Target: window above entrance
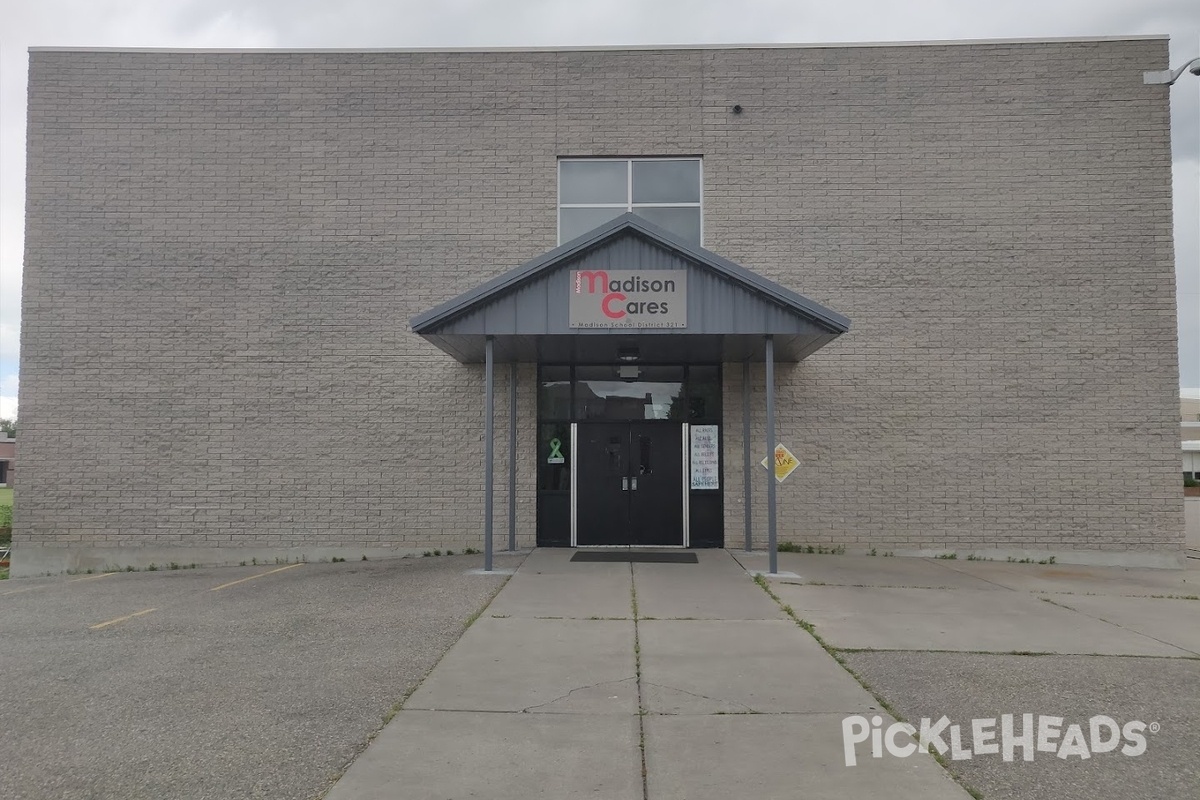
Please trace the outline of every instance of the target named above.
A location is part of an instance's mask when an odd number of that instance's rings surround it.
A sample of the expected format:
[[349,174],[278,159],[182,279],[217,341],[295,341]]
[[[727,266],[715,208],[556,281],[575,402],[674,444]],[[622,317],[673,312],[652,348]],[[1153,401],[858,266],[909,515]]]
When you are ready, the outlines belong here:
[[621,367],[605,366],[578,366],[575,371],[575,418],[583,420],[601,419],[646,420],[685,419],[684,370],[682,366]]
[[594,365],[541,365],[540,370],[539,416],[542,421],[649,420],[666,420],[697,423],[718,423],[721,419],[721,383],[719,366],[713,365],[644,365],[640,366]]
[[631,212],[695,245],[702,244],[702,160],[695,157],[669,158],[585,158],[559,159],[559,243],[567,242],[627,212]]

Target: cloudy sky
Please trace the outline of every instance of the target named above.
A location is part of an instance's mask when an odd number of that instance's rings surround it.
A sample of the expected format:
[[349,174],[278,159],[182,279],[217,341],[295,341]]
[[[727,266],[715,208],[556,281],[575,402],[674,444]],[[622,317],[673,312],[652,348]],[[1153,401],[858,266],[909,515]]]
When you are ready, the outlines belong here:
[[[1170,34],[1172,67],[1200,54],[1200,4],[1193,0],[1002,0],[990,3],[965,3],[960,0],[863,0],[839,3],[828,0],[609,0],[599,3],[560,0],[447,0],[416,2],[398,0],[10,0],[0,12],[0,417],[17,412],[19,301],[22,265],[25,103],[28,46],[261,47],[385,47],[522,46],[707,43],[903,41],[945,39]],[[1200,79],[1186,73],[1172,90],[1175,226],[1181,336],[1181,380],[1183,387],[1200,387]]]

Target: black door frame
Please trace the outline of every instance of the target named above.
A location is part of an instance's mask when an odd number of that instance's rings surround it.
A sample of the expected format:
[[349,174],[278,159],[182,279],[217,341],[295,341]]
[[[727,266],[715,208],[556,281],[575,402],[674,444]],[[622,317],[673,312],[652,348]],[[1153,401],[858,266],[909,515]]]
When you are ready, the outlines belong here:
[[[579,419],[576,391],[576,370],[581,367],[598,366],[614,367],[622,365],[608,362],[550,360],[538,362],[535,377],[536,433],[529,445],[534,460],[536,539],[538,547],[577,547],[576,502],[577,477],[574,462],[577,449],[577,425],[603,421]],[[689,449],[692,425],[715,425],[724,437],[724,418],[723,405],[725,364],[706,360],[693,362],[665,361],[648,361],[638,366],[682,366],[685,371],[685,390],[689,399],[689,418],[670,420],[631,420],[635,422],[684,425],[682,449]],[[682,499],[687,547],[718,548],[726,546],[724,524],[724,496],[730,485],[724,478],[724,450],[722,446],[718,452],[721,485],[715,489],[691,489],[690,460],[684,460],[683,485],[687,492],[687,500]],[[565,396],[555,400],[555,413],[548,413],[542,384],[547,379],[570,387]],[[716,387],[715,404],[701,405],[698,415],[692,400],[703,397],[703,391],[696,388],[705,385]],[[695,382],[693,369],[715,370],[715,383]],[[556,437],[560,443],[560,461],[547,461],[551,439],[546,437]],[[554,377],[546,378],[547,370],[556,370]]]
[[[690,499],[689,464],[688,460],[689,424],[675,420],[594,420],[571,423],[572,438],[571,449],[575,459],[572,471],[571,500],[571,547],[663,547],[686,548],[690,546],[689,505]],[[625,504],[623,518],[624,533],[617,541],[580,544],[579,506],[582,495],[579,484],[579,473],[582,457],[579,445],[581,427],[595,429],[606,428],[623,430],[625,438],[624,444],[625,462],[622,476],[606,476],[614,478],[620,477],[622,482],[621,496],[612,491],[613,486],[603,492]],[[640,431],[656,429],[672,429],[680,436],[676,444],[675,469],[668,467],[666,474],[674,473],[679,483],[654,499],[661,497],[663,502],[667,502],[673,490],[677,502],[679,531],[678,542],[659,543],[643,541],[634,517],[635,506],[647,498],[634,493],[646,489],[638,489],[638,476],[634,474],[634,465],[639,458],[634,451],[634,439]],[[669,447],[664,455],[670,464],[671,456]],[[592,516],[590,507],[588,517]]]

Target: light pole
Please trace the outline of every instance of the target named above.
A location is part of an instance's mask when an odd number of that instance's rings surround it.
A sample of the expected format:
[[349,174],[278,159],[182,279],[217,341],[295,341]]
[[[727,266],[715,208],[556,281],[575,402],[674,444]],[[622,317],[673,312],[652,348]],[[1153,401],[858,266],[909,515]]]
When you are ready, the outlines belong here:
[[1148,71],[1143,72],[1143,84],[1158,85],[1172,85],[1186,71],[1190,71],[1194,75],[1200,76],[1200,57],[1192,59],[1176,70]]

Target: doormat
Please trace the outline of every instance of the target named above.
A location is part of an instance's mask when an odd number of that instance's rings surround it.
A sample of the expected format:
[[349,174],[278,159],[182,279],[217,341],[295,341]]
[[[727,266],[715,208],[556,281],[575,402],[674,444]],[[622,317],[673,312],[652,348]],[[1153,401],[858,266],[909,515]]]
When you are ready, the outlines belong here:
[[572,562],[609,562],[632,563],[698,563],[697,554],[690,552],[663,552],[624,550],[620,551],[595,551],[586,550],[576,552],[571,559]]

